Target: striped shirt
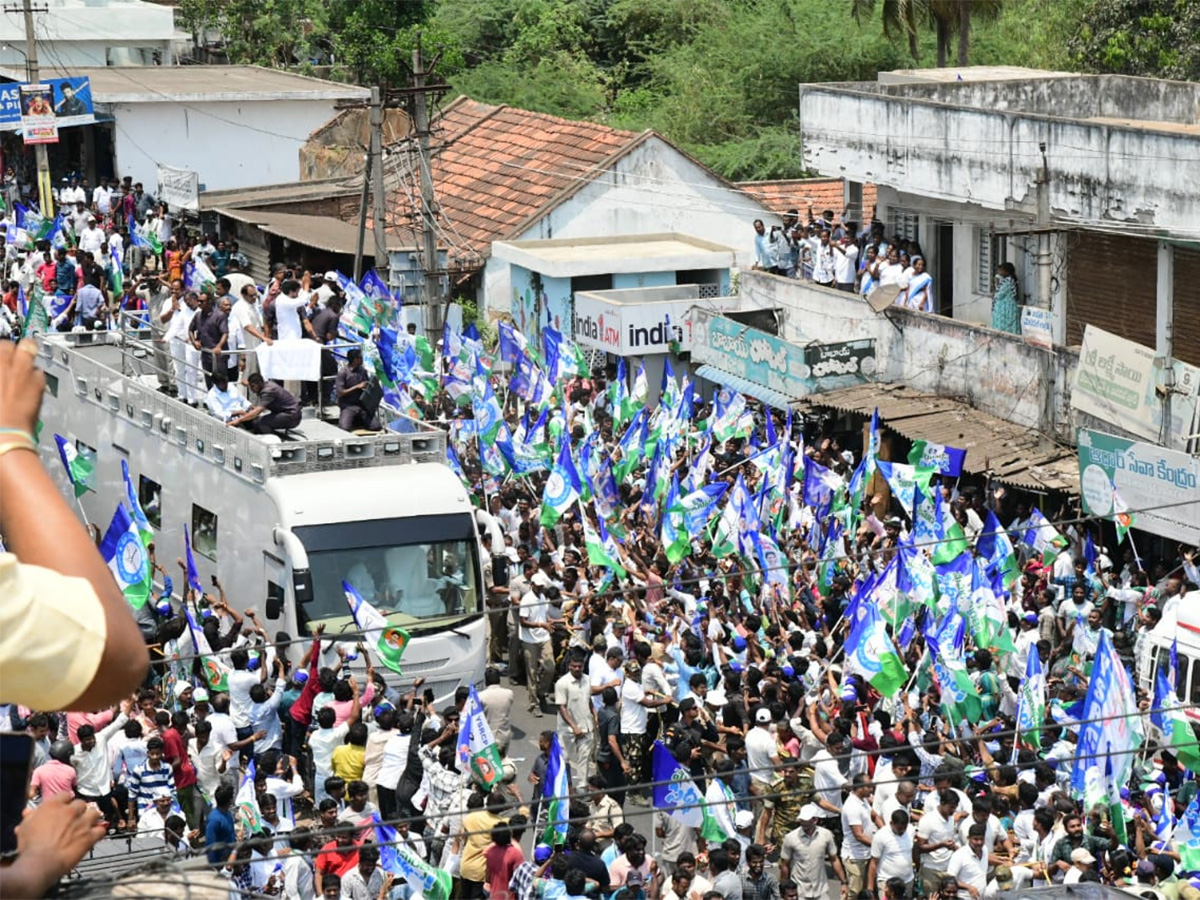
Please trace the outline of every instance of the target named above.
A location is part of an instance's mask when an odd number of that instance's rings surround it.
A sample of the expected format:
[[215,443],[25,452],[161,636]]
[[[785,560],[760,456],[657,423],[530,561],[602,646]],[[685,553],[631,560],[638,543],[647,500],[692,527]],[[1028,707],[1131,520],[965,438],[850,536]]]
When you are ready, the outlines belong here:
[[176,789],[171,767],[163,762],[153,769],[148,762],[137,766],[130,774],[127,785],[131,801],[136,802],[139,814],[153,806],[152,798],[156,789],[166,786],[174,796]]

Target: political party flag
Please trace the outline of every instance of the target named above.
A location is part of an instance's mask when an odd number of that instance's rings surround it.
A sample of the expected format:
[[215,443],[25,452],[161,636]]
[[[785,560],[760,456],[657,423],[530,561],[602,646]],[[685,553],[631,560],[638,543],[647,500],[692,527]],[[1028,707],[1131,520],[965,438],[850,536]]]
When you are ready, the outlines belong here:
[[[876,459],[875,467],[883,476],[905,512],[911,516],[914,509],[916,491],[918,486],[917,473],[917,467],[913,465]],[[933,470],[927,470],[922,487],[923,493],[928,491],[929,477]]]
[[243,823],[247,833],[258,833],[262,831],[262,820],[255,787],[256,773],[255,762],[251,759],[241,780],[236,797],[237,816]]
[[689,770],[680,764],[660,740],[655,740],[652,749],[653,806],[684,826],[700,827],[704,820],[704,797],[695,783]]
[[477,436],[480,441],[490,445],[496,442],[497,435],[504,421],[498,400],[488,379],[477,377],[471,399]]
[[661,539],[663,551],[671,565],[676,564],[690,552],[689,535],[685,527],[684,514],[678,510],[679,498],[679,489],[677,475],[672,472],[661,524]]
[[643,361],[639,362],[639,367],[632,387],[625,399],[621,414],[621,421],[628,421],[638,411],[644,408],[648,392],[648,384]]
[[572,456],[569,436],[564,432],[560,437],[560,445],[556,459],[545,485],[541,506],[540,521],[546,527],[553,527],[566,511],[581,497],[581,482]]
[[707,842],[718,844],[735,837],[742,845],[744,850],[748,842],[737,832],[735,820],[736,812],[736,797],[721,778],[712,778],[707,786],[700,835]]
[[464,707],[458,742],[459,770],[470,773],[475,782],[488,791],[502,779],[503,769],[500,751],[474,685],[470,685],[468,698]]
[[607,534],[602,517],[598,521],[598,530],[592,527],[590,520],[584,515],[583,522],[585,544],[588,560],[591,565],[601,566],[615,572],[622,578],[626,576],[626,572],[620,563],[615,544],[611,543],[611,536]]
[[374,607],[363,599],[356,589],[349,582],[343,581],[342,587],[356,625],[363,634],[363,640],[369,646],[374,648],[380,660],[383,664],[397,673],[401,673],[400,661],[410,639],[409,633],[403,629],[393,625]]
[[1119,545],[1128,538],[1130,529],[1134,526],[1136,520],[1121,497],[1113,481],[1112,485],[1113,505],[1113,520],[1116,527],[1118,541]]
[[942,565],[952,562],[969,549],[969,545],[962,527],[943,500],[941,490],[933,487],[934,507],[935,512],[934,523],[934,530],[937,542],[933,548],[932,559],[935,565]]
[[1067,538],[1060,534],[1057,530],[1044,516],[1038,508],[1034,508],[1029,517],[1027,528],[1023,536],[1023,542],[1040,555],[1044,566],[1049,566],[1068,543]]
[[672,508],[684,513],[684,529],[691,534],[698,534],[705,529],[717,505],[728,489],[728,482],[721,481],[704,485],[678,498],[674,505],[668,504],[668,508]]
[[467,478],[452,444],[447,441],[447,463],[454,473],[466,484]]
[[133,520],[137,527],[143,544],[148,547],[154,538],[153,530],[139,502],[136,490],[133,485],[127,461],[122,458],[121,463],[128,504]]
[[1151,718],[1153,723],[1162,731],[1164,744],[1176,757],[1182,765],[1193,772],[1200,772],[1200,747],[1192,727],[1182,710],[1176,691],[1171,687],[1160,668],[1157,673],[1154,701]]
[[998,598],[986,573],[986,564],[979,558],[971,558],[971,590],[968,611],[968,620],[971,625],[973,639],[977,647],[988,649],[996,649],[1012,652],[1016,649],[1007,626],[1007,614],[1002,601]]
[[118,505],[99,547],[100,552],[119,587],[132,608],[141,609],[146,603],[152,593],[152,572],[147,551],[135,522],[122,503]]
[[228,690],[228,681],[229,667],[214,655],[206,637],[197,622],[190,603],[184,601],[183,608],[195,651],[200,660],[201,669],[207,688],[211,691],[224,692]]
[[1010,539],[993,512],[989,510],[982,530],[977,541],[976,548],[979,554],[987,563],[989,570],[999,574],[1006,589],[1010,589],[1020,576],[1019,563]]
[[551,736],[551,740],[546,769],[542,785],[542,797],[546,804],[548,824],[543,835],[543,842],[555,846],[565,844],[567,838],[570,796],[569,766],[557,732]]
[[1045,718],[1046,681],[1039,654],[1036,646],[1030,646],[1025,675],[1020,687],[1016,716],[1017,746],[1028,749],[1041,749],[1041,731]]
[[73,489],[76,498],[81,497],[91,489],[95,466],[94,456],[90,453],[80,453],[72,442],[55,433],[54,437],[58,448],[59,454]]
[[[805,456],[803,461],[804,469],[803,492],[803,503],[817,509],[831,505],[834,492],[842,486],[842,479],[833,470],[822,465],[809,456]],[[907,509],[912,510],[911,495]]]
[[516,363],[519,357],[528,354],[528,342],[518,329],[506,322],[500,321],[497,326],[499,340],[498,344],[499,356],[501,360],[511,363]]
[[967,450],[938,444],[925,440],[919,440],[914,442],[908,457],[908,462],[913,465],[934,469],[941,474],[953,477],[960,477]]
[[187,585],[196,592],[197,602],[203,593],[203,589],[195,563],[192,548],[188,526],[184,524],[183,528],[185,540],[185,557],[187,580]]
[[1127,672],[1116,653],[1107,630],[1101,630],[1083,709],[1070,786],[1077,797],[1084,797],[1088,809],[1108,796],[1119,796],[1119,790],[1127,783],[1134,762],[1133,753],[1143,742],[1141,719],[1133,686]]
[[413,850],[411,846],[399,838],[398,833],[393,826],[384,824],[376,812],[373,817],[376,842],[379,849],[379,864],[381,869],[406,881],[411,892],[428,900],[449,900],[453,889],[453,878],[448,872],[429,863]]
[[903,686],[908,676],[905,666],[888,635],[876,604],[866,603],[861,606],[863,614],[851,627],[846,643],[847,662],[863,675],[882,696],[889,696]]

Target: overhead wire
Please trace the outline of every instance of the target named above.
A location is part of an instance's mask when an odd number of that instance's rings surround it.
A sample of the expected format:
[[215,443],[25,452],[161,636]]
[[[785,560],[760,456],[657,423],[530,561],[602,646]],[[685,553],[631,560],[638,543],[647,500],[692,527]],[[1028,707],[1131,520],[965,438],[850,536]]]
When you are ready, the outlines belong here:
[[[821,564],[821,560],[803,560],[771,566],[702,575],[673,582],[669,587],[699,585],[716,580],[726,581],[732,578],[743,578],[749,573],[814,569]],[[429,623],[443,623],[462,622],[465,614],[444,614],[401,623],[404,627],[414,630],[432,627]],[[165,657],[162,663],[187,662],[192,660],[225,655],[238,648],[231,647],[213,651],[209,654],[191,653]],[[323,638],[335,641],[346,638],[366,638],[376,632],[354,628],[324,634]],[[1178,501],[1130,510],[1131,516],[1193,504],[1197,501],[1186,499]],[[1055,527],[1096,521],[1104,517],[1087,515],[1047,520],[1048,524]],[[645,587],[638,587],[591,593],[589,597],[598,599],[622,597],[631,591],[642,591]],[[928,549],[944,544],[957,542],[958,538],[944,538],[912,542],[913,549]],[[276,647],[298,644],[311,644],[316,634],[275,642],[266,642]],[[540,600],[528,606],[558,606],[561,604],[548,600]],[[465,615],[483,617],[496,610],[485,610]],[[177,640],[187,643],[189,638],[186,630]],[[448,625],[440,630],[450,631],[452,626]],[[510,608],[504,607],[502,611],[507,615]],[[844,556],[840,559],[852,559],[852,556]]]

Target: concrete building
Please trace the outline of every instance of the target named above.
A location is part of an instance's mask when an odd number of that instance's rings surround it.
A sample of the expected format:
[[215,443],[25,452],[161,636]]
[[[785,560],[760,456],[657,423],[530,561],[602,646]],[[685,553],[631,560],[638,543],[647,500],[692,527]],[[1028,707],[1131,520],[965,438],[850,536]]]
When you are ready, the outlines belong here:
[[[368,89],[255,66],[216,66],[72,67],[68,69],[43,64],[42,77],[90,77],[97,123],[64,130],[56,171],[79,171],[95,183],[100,176],[129,175],[153,193],[158,181],[158,163],[198,173],[201,189],[219,190],[298,181],[300,174],[298,150],[312,132],[333,118],[339,101],[368,99]],[[23,72],[6,73],[23,81]]]
[[[35,29],[41,64],[69,70],[95,67],[172,65],[181,50],[187,49],[191,37],[175,29],[175,9],[171,6],[139,0],[52,0],[35,4]],[[0,69],[16,71],[24,81],[26,36],[20,4],[9,4],[0,15]]]
[[[472,289],[481,308],[495,314],[510,312],[514,290],[507,261],[493,257],[493,242],[601,238],[671,233],[731,247],[737,266],[748,267],[754,261],[752,220],[769,214],[761,204],[652,132],[635,133],[503,106],[487,105],[463,96],[448,105],[433,123],[432,171],[438,206],[438,244],[446,250],[446,265],[458,275],[458,290]],[[416,162],[412,153],[393,153],[387,161],[389,231],[406,232],[421,215]]]
[[1054,343],[1076,346],[1090,323],[1167,355],[1200,364],[1200,248],[1200,85],[1118,76],[1090,76],[1007,68],[947,69],[881,73],[876,83],[802,84],[798,101],[805,168],[856,182],[877,184],[879,215],[891,233],[920,242],[933,277],[941,314],[969,322],[988,323],[995,267],[1004,260],[1014,263],[1025,302],[1050,310]]

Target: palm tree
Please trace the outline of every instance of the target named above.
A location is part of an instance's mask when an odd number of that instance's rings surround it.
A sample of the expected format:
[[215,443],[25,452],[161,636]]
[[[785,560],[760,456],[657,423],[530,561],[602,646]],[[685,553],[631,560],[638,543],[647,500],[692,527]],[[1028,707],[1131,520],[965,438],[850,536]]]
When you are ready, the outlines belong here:
[[[914,60],[919,59],[918,33],[922,25],[931,25],[935,31],[937,43],[937,67],[947,66],[952,37],[957,32],[957,65],[966,67],[969,63],[970,29],[973,18],[993,18],[1000,14],[1003,0],[882,0],[881,7],[883,30],[886,37],[894,40],[902,35],[906,37],[910,52]],[[877,0],[851,0],[851,14],[859,23],[873,14]]]

